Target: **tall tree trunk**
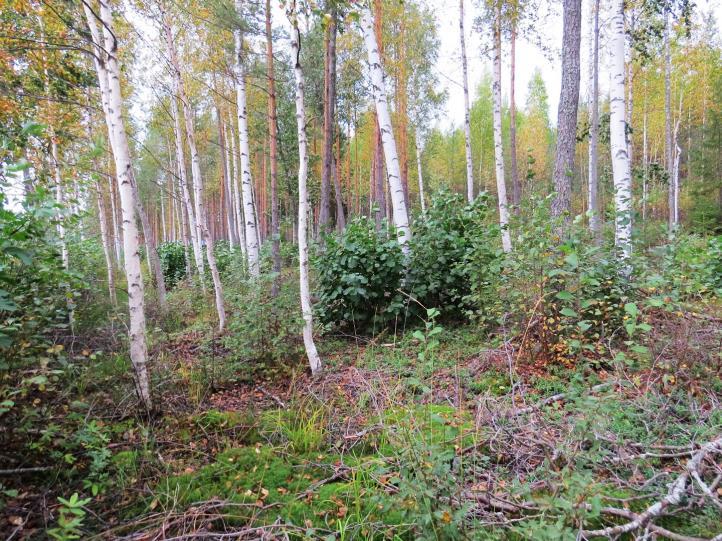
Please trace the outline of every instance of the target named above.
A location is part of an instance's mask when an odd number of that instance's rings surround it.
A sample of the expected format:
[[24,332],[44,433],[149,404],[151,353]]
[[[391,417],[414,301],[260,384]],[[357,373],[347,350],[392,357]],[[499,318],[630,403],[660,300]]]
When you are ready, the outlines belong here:
[[301,43],[301,35],[298,27],[295,0],[291,0],[291,7],[288,14],[292,24],[291,35],[291,44],[294,73],[296,97],[296,112],[299,152],[298,190],[299,196],[298,219],[298,235],[300,270],[300,292],[302,313],[304,321],[303,336],[305,348],[312,374],[318,374],[322,369],[322,363],[313,339],[313,319],[310,295],[308,249],[308,221],[309,205],[307,190],[307,175],[308,167],[306,121],[304,98],[304,78],[300,59]]
[[599,129],[599,10],[600,0],[591,0],[592,8],[591,18],[592,24],[591,40],[592,44],[591,51],[591,60],[590,101],[589,105],[590,117],[589,167],[588,178],[588,209],[590,214],[589,227],[597,243],[601,243],[601,218],[598,197],[598,151]]
[[177,96],[175,93],[171,98],[171,109],[173,117],[176,147],[176,152],[178,167],[178,175],[189,228],[191,242],[196,268],[202,288],[205,289],[205,280],[204,257],[202,252],[200,239],[198,235],[198,230],[195,212],[188,183],[185,161],[185,154],[180,115],[177,102]]
[[[472,202],[474,198],[474,189],[473,166],[471,142],[470,109],[470,104],[468,82],[467,60],[465,42],[464,19],[464,0],[459,0],[459,16],[460,38],[462,69],[462,78],[464,97],[464,120],[465,140],[467,195],[468,202]],[[425,211],[423,199],[423,195],[421,196],[422,206],[422,211]],[[419,155],[418,142],[417,145],[417,161],[420,160]]]
[[121,72],[117,56],[117,43],[113,28],[113,20],[109,3],[105,0],[100,0],[99,16],[102,29],[102,41],[96,20],[95,12],[84,2],[83,7],[94,45],[94,60],[101,92],[105,97],[100,100],[107,105],[104,109],[109,136],[115,162],[123,224],[124,266],[126,275],[129,310],[129,330],[130,356],[133,367],[138,395],[146,410],[152,411],[152,402],[147,364],[148,356],[146,338],[146,327],[144,309],[144,295],[139,252],[139,237],[135,219],[136,208],[132,183],[132,167],[129,148],[122,113],[122,95],[120,87]]
[[115,273],[111,243],[109,236],[107,220],[107,211],[101,183],[96,180],[95,185],[96,196],[98,211],[98,217],[104,256],[106,264],[106,270],[110,302],[113,307],[117,307],[117,299],[115,287]]
[[645,73],[644,76],[644,93],[643,116],[643,173],[642,180],[643,184],[642,195],[642,222],[646,224],[647,210],[648,186],[648,165],[649,161],[648,152],[648,121],[647,117],[648,113],[647,98],[647,78]]
[[501,0],[495,0],[494,26],[493,31],[494,36],[493,79],[492,91],[493,107],[493,126],[496,178],[499,213],[499,221],[501,229],[503,251],[509,253],[512,248],[509,227],[509,216],[507,195],[506,190],[502,135],[502,116],[501,109],[502,105],[501,88],[501,7]]
[[193,180],[194,198],[196,214],[196,221],[200,234],[200,241],[205,244],[207,261],[210,269],[214,290],[216,309],[219,321],[219,332],[223,331],[225,327],[226,316],[223,298],[223,290],[215,258],[213,241],[210,235],[205,207],[203,181],[200,166],[200,160],[195,139],[195,133],[193,123],[193,113],[184,86],[167,13],[163,12],[164,29],[169,46],[170,57],[180,101],[182,105],[185,124],[186,138],[188,143],[191,160],[191,172]]
[[556,194],[552,204],[552,216],[564,216],[565,223],[569,222],[571,210],[571,190],[576,142],[576,135],[580,74],[581,7],[581,0],[563,0],[564,15],[563,20],[562,67],[562,82],[558,113],[558,124],[556,155],[553,177]]
[[425,195],[423,177],[421,155],[421,148],[417,132],[415,143],[416,158],[419,192],[420,204],[423,215],[426,213]]
[[336,0],[327,0],[326,8],[330,17],[326,26],[325,33],[324,75],[323,126],[324,133],[323,138],[324,151],[323,158],[319,217],[319,229],[324,233],[328,227],[330,219],[330,198],[333,161],[334,125],[335,113],[336,89],[336,19],[337,15],[336,8]]
[[671,58],[671,19],[669,11],[665,10],[664,48],[665,60],[664,82],[665,102],[665,155],[666,167],[668,178],[668,222],[670,235],[676,226],[674,209],[675,201],[675,194],[672,179],[672,174],[674,167],[674,150],[672,136],[671,85],[671,71],[672,67]]
[[408,242],[411,236],[406,203],[403,187],[400,177],[399,163],[388,104],[383,72],[378,46],[374,33],[373,17],[370,8],[363,8],[362,12],[361,21],[370,66],[372,87],[381,137],[383,145],[390,196],[393,203],[393,216],[394,224],[399,234],[399,242],[404,253],[408,254]]
[[[245,68],[243,56],[243,42],[241,29],[237,27],[234,31],[235,56],[234,69],[238,123],[241,176],[241,193],[244,212],[245,224],[246,251],[247,255],[250,277],[256,277],[260,274],[259,259],[260,249],[256,215],[253,194],[253,183],[251,174],[246,94]],[[242,0],[235,0],[236,13],[241,18],[242,8]]]
[[166,307],[166,290],[164,278],[157,250],[157,243],[146,212],[138,191],[137,185],[132,169],[131,172],[131,183],[134,194],[134,198],[138,215],[141,223],[149,266],[153,275],[160,308],[164,310]]
[[272,264],[272,270],[278,277],[273,281],[272,292],[273,298],[278,295],[281,266],[280,241],[280,224],[278,190],[278,159],[277,155],[278,131],[273,50],[272,23],[271,16],[272,16],[270,0],[266,0],[266,15],[265,26],[266,48],[266,61],[268,84],[268,124],[270,145],[269,149],[270,155],[271,210]]
[[626,138],[625,93],[625,54],[624,0],[614,0],[612,6],[611,40],[610,49],[611,80],[610,93],[610,140],[614,187],[614,195],[616,215],[615,222],[615,245],[619,252],[623,272],[627,275],[632,271],[629,264],[632,248],[632,238],[631,173]]
[[244,215],[240,192],[239,179],[240,173],[238,163],[238,154],[236,146],[236,136],[234,130],[230,129],[227,138],[231,141],[233,181],[233,188],[234,210],[236,214],[236,221],[238,228],[238,233],[241,250],[247,262],[247,253],[246,232]]
[[336,203],[336,226],[339,233],[345,229],[346,220],[341,185],[341,157],[340,152],[341,144],[340,137],[337,137],[336,152],[336,157],[334,161],[334,172],[335,170],[334,179],[334,187]]
[[227,143],[225,139],[225,129],[222,115],[220,109],[216,105],[216,112],[218,124],[219,146],[219,159],[221,163],[221,167],[223,183],[223,198],[225,210],[227,230],[231,248],[233,248],[238,245],[237,228],[235,222],[235,216],[233,206],[233,202],[229,164]]
[[[109,197],[111,205],[111,216],[110,216],[112,224],[114,249],[114,254],[116,262],[120,265],[123,259],[122,234],[119,228],[119,222],[113,178],[111,174],[108,174],[107,180],[109,191]],[[108,166],[110,170],[110,165],[108,162]]]
[[516,50],[516,39],[517,35],[516,20],[512,21],[510,51],[511,56],[510,61],[510,159],[512,190],[512,203],[517,214],[520,210],[521,196],[521,186],[518,172],[516,134],[516,114],[515,91]]

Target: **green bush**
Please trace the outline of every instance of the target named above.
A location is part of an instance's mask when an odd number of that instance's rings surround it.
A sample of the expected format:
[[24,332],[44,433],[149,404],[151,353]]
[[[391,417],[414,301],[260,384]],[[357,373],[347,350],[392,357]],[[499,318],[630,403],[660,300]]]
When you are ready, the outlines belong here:
[[[405,289],[425,307],[433,307],[439,309],[444,317],[464,315],[473,309],[474,303],[471,298],[472,290],[479,291],[471,281],[489,270],[497,274],[502,252],[498,247],[499,229],[486,223],[488,208],[488,197],[485,193],[480,195],[473,204],[467,204],[463,196],[445,190],[434,196],[426,214],[414,222],[414,235],[411,241],[411,256]],[[410,308],[419,308],[415,303],[411,303]]]
[[404,308],[404,298],[399,291],[404,273],[404,257],[398,242],[386,228],[377,231],[373,220],[363,217],[351,221],[340,236],[329,235],[326,239],[326,248],[315,260],[318,277],[317,289],[319,300],[316,306],[316,312],[321,323],[348,326],[360,332],[382,328],[397,316]]
[[[14,212],[3,207],[4,197],[0,191],[0,343],[1,359],[20,360],[41,353],[50,345],[49,335],[68,328],[68,311],[83,283],[77,274],[64,269],[54,234],[58,217],[58,209],[51,195],[45,191],[39,191],[29,197],[22,211]],[[0,370],[10,368],[0,360]]]
[[186,267],[185,248],[182,242],[178,241],[160,243],[157,249],[160,260],[166,287],[171,289],[186,276],[187,271]]
[[[278,294],[275,298],[270,295],[272,276],[262,275],[251,284],[244,284],[236,292],[228,294],[228,332],[223,338],[223,344],[229,353],[230,367],[245,378],[253,379],[255,374],[282,369],[297,364],[303,352],[303,345],[301,335],[303,323],[298,298],[298,286],[296,281],[281,281]],[[239,364],[245,365],[242,369],[238,369]]]

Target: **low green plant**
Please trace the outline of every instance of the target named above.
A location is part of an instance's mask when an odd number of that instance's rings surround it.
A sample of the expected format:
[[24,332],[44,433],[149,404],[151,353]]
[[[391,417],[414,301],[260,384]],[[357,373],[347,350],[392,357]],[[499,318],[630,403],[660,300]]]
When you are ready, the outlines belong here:
[[58,502],[60,503],[59,514],[56,527],[49,529],[47,532],[50,537],[59,541],[68,541],[82,538],[83,533],[82,530],[83,523],[87,513],[83,508],[91,501],[91,498],[81,499],[76,492],[68,499],[58,496]]
[[313,259],[317,273],[317,291],[319,300],[315,307],[315,311],[320,321],[328,325],[334,324],[347,327],[359,332],[380,330],[401,313],[405,305],[405,299],[399,292],[404,274],[404,256],[391,228],[384,227],[381,231],[377,231],[375,223],[365,216],[351,221],[340,236],[330,235],[326,237],[325,249]]
[[187,274],[186,249],[181,241],[171,241],[159,244],[157,249],[160,260],[166,287],[170,289],[174,288]]

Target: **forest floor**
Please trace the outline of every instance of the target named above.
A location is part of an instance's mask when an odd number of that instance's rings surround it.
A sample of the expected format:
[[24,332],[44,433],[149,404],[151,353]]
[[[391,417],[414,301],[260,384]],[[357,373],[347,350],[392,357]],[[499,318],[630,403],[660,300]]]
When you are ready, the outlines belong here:
[[595,362],[554,362],[540,358],[532,336],[486,339],[472,326],[444,326],[433,349],[411,333],[400,337],[386,334],[370,339],[325,336],[319,342],[326,370],[312,379],[299,358],[277,369],[227,363],[228,351],[200,330],[182,330],[155,341],[153,370],[162,413],[146,419],[135,416],[127,360],[107,355],[95,361],[93,371],[78,374],[75,400],[52,413],[56,420],[77,411],[81,444],[64,459],[82,474],[69,480],[60,470],[3,480],[7,495],[0,530],[8,539],[45,538],[69,507],[61,501],[76,491],[90,498],[81,510],[83,539],[173,540],[214,539],[576,539],[643,535],[680,540],[722,539],[722,314],[719,307],[703,306],[682,313],[650,312],[647,363],[626,363],[605,343]]

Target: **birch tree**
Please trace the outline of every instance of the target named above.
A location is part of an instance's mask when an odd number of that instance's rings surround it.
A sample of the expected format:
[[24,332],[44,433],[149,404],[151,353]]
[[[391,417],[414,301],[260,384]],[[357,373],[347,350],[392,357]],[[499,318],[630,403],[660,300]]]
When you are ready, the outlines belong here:
[[408,243],[411,237],[406,200],[403,185],[401,181],[398,156],[388,104],[388,100],[377,40],[374,33],[374,21],[372,12],[370,7],[363,7],[361,13],[361,26],[368,57],[372,90],[376,106],[376,110],[386,167],[386,172],[393,211],[393,221],[399,236],[399,242],[405,254],[409,251]]
[[[126,276],[129,311],[129,330],[130,356],[134,371],[137,393],[146,410],[151,411],[153,406],[147,365],[148,355],[146,337],[144,290],[139,251],[139,237],[136,222],[136,209],[134,193],[132,185],[132,165],[122,112],[123,100],[120,85],[121,72],[117,54],[117,35],[113,31],[112,14],[108,0],[100,0],[98,10],[91,9],[89,3],[83,2],[83,8],[92,39],[94,51],[93,57],[99,83],[101,98],[115,164],[122,217],[124,258],[124,267]],[[102,38],[98,25],[98,21],[102,29]]]
[[189,232],[195,264],[199,279],[202,287],[205,288],[204,267],[204,260],[199,239],[195,213],[189,189],[185,161],[185,154],[180,117],[177,100],[177,94],[171,95],[171,113],[173,118],[174,128],[174,136],[176,147],[177,171],[183,201],[183,205],[187,219]]
[[629,260],[632,249],[632,239],[631,172],[626,137],[625,104],[625,39],[624,16],[624,0],[613,0],[612,7],[610,58],[611,79],[610,84],[610,140],[614,190],[615,215],[615,241],[625,274],[630,274]]
[[590,87],[588,108],[590,112],[590,121],[589,131],[590,135],[588,169],[588,199],[589,227],[597,242],[601,242],[601,218],[599,210],[598,193],[598,151],[599,129],[599,14],[600,0],[590,0],[590,40],[591,46],[590,53]]
[[[265,13],[266,62],[268,84],[268,123],[271,197],[271,227],[272,271],[278,275],[281,271],[280,236],[280,224],[278,192],[278,121],[277,116],[275,74],[273,51],[272,20],[271,4],[270,0],[266,0]],[[278,293],[278,280],[274,279],[271,293],[275,297]]]
[[[257,222],[253,197],[253,186],[251,172],[248,128],[245,71],[245,66],[243,56],[243,42],[241,28],[237,27],[233,30],[234,40],[234,75],[236,91],[236,98],[240,156],[241,190],[245,228],[246,250],[249,272],[252,277],[257,277],[260,271],[259,262],[259,238],[257,230]],[[235,0],[236,12],[240,20],[242,10],[242,0]]]
[[509,213],[506,189],[502,134],[502,122],[501,63],[502,0],[494,0],[493,40],[493,80],[492,87],[493,109],[493,126],[495,165],[499,215],[499,221],[501,229],[503,250],[507,253],[511,252],[512,247],[509,226]]
[[196,224],[199,235],[199,242],[205,244],[206,256],[214,288],[214,295],[220,331],[224,331],[226,318],[223,296],[223,290],[213,250],[213,242],[208,227],[208,221],[205,206],[203,181],[200,166],[200,160],[195,137],[195,131],[193,123],[193,114],[187,94],[186,94],[176,50],[172,35],[172,31],[167,12],[161,2],[163,29],[166,37],[175,86],[182,106],[185,123],[185,129],[191,160],[191,171],[193,182]]
[[[467,61],[465,41],[464,20],[464,0],[459,0],[459,16],[460,38],[460,44],[462,68],[462,80],[464,95],[464,126],[465,142],[466,164],[467,198],[468,202],[472,202],[474,198],[473,163],[471,145],[471,133],[470,110],[468,84]],[[418,146],[417,148],[417,162],[418,160]],[[422,209],[423,207],[423,197],[422,199]],[[418,178],[421,179],[420,173]]]
[[291,0],[288,13],[291,24],[291,56],[294,72],[296,112],[299,154],[298,187],[299,198],[298,215],[298,235],[301,307],[304,321],[303,336],[305,348],[312,374],[318,374],[322,369],[322,363],[313,338],[313,316],[310,296],[309,273],[308,240],[308,222],[309,206],[307,188],[308,161],[306,123],[304,96],[304,77],[301,64],[301,36],[298,25],[296,6],[295,0]]
[[576,141],[576,135],[580,74],[581,7],[581,0],[563,0],[562,77],[562,81],[558,113],[558,124],[556,155],[553,178],[556,195],[552,203],[552,216],[564,216],[564,221],[568,223],[571,210],[571,189]]

